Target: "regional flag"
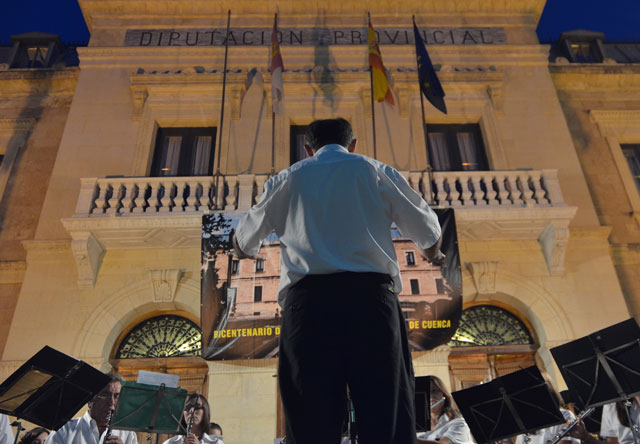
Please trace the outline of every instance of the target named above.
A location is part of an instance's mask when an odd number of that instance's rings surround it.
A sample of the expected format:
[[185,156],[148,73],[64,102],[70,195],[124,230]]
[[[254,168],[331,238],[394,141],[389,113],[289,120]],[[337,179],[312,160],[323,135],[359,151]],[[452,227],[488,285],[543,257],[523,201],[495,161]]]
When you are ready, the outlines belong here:
[[283,62],[279,46],[277,34],[277,13],[274,18],[274,23],[272,32],[271,57],[270,56],[271,63],[270,67],[271,75],[271,86],[272,98],[273,112],[277,113],[281,113],[282,111],[284,97],[284,93],[282,73],[284,69]]
[[395,105],[394,100],[389,85],[387,74],[384,67],[376,35],[369,18],[368,29],[369,66],[371,70],[373,95],[376,101],[386,101],[392,105]]
[[419,82],[422,93],[432,105],[441,111],[446,114],[447,111],[444,99],[445,94],[436,73],[427,51],[423,40],[413,19],[414,37],[416,48]]

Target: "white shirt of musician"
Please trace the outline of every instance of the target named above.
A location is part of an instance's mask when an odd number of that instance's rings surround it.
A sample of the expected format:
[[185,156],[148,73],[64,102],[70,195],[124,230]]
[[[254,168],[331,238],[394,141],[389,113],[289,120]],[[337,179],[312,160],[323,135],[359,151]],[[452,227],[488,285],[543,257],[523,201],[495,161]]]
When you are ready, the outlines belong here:
[[[515,444],[525,444],[525,437],[530,438],[529,444],[547,444],[548,441],[553,441],[557,434],[561,434],[566,427],[565,423],[538,430],[534,433],[523,435],[518,435]],[[559,409],[566,421],[572,421],[576,419],[575,415],[571,411],[564,409]],[[574,438],[564,437],[562,441],[571,441],[577,444],[580,444],[580,440]]]
[[278,302],[283,307],[288,287],[310,274],[328,274],[340,272],[376,272],[390,275],[393,280],[395,293],[399,293],[402,288],[399,268],[391,235],[392,222],[396,225],[404,237],[411,239],[422,249],[430,248],[440,238],[441,230],[436,214],[398,171],[382,162],[354,153],[337,144],[330,144],[321,148],[311,157],[298,162],[266,181],[261,199],[240,221],[236,231],[236,236],[240,249],[249,256],[258,254],[262,241],[275,231],[280,241],[281,261],[281,272]]
[[604,438],[618,438],[621,431],[620,429],[622,426],[619,421],[617,414],[616,408],[616,404],[615,402],[607,404],[603,406],[601,422],[600,436]]
[[[203,434],[203,436],[199,443],[204,444],[224,444],[222,439],[220,436],[216,435]],[[184,441],[185,437],[184,435],[177,435],[163,442],[163,444],[180,444]]]
[[15,439],[10,423],[8,416],[4,414],[0,414],[0,444],[13,444]]
[[[630,414],[632,422],[634,428],[633,432],[630,427],[625,427],[620,424],[618,431],[618,438],[619,444],[634,444],[634,431],[637,438],[640,444],[640,408],[636,402],[633,402],[630,409]],[[613,411],[617,415],[615,407],[614,406]]]
[[[44,444],[103,444],[106,430],[100,436],[97,424],[87,411],[82,417],[73,419],[68,422],[58,430],[51,433]],[[134,431],[112,430],[112,435],[117,436],[122,440],[123,444],[137,444],[137,435]]]
[[447,438],[455,444],[473,444],[474,442],[469,428],[465,421],[462,417],[454,418],[450,420],[446,414],[440,415],[440,417],[435,427],[429,431],[417,434],[417,437],[426,440],[439,440],[443,438]]

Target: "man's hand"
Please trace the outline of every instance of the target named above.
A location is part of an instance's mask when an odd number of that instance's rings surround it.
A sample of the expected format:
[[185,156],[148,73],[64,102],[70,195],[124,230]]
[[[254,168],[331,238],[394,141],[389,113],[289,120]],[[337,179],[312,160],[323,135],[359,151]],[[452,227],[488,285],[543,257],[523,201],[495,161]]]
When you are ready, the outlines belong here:
[[186,436],[184,441],[182,442],[185,444],[200,444],[200,442],[196,436],[195,434],[191,433]]
[[446,257],[443,253],[439,250],[434,254],[430,256],[424,253],[427,250],[422,250],[421,253],[422,257],[423,257],[430,263],[438,266],[443,264]]
[[442,265],[446,257],[441,251],[440,248],[442,244],[442,237],[440,237],[435,244],[428,248],[427,249],[419,250],[420,255],[430,263],[434,265]]
[[108,439],[106,439],[104,444],[123,444],[123,442],[119,437],[115,435],[111,435]]

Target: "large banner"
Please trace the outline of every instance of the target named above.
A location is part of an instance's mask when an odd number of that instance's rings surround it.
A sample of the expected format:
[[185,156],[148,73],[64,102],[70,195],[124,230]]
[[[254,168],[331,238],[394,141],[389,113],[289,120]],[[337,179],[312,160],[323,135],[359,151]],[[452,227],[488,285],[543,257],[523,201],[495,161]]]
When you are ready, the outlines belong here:
[[[201,291],[202,357],[208,360],[226,360],[267,358],[277,357],[281,318],[281,309],[276,301],[280,274],[280,249],[277,237],[273,234],[264,242],[259,254],[262,260],[236,260],[230,253],[230,236],[243,214],[238,212],[203,215],[202,246]],[[419,255],[417,245],[402,236],[395,226],[391,232],[402,275],[403,289],[399,298],[407,323],[411,348],[415,351],[430,350],[449,341],[457,329],[461,317],[462,303],[461,274],[454,214],[452,209],[436,209],[443,231],[443,243],[442,250],[447,257],[443,266],[432,266]],[[331,325],[331,319],[327,319],[327,326]]]

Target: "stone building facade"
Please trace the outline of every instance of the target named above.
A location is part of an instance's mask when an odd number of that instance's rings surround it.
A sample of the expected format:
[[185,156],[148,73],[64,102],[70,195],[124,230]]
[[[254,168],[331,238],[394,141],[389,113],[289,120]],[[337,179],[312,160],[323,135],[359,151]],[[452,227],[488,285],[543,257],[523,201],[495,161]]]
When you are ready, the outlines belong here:
[[[284,169],[296,160],[298,133],[314,119],[341,116],[351,121],[358,140],[358,151],[392,165],[406,175],[412,186],[435,206],[455,208],[466,309],[488,305],[509,314],[529,332],[531,343],[506,346],[446,347],[413,355],[417,375],[437,374],[457,389],[534,362],[557,375],[548,349],[630,317],[628,304],[635,315],[632,236],[637,235],[632,202],[608,211],[608,193],[594,178],[627,190],[629,179],[609,164],[610,173],[593,173],[586,165],[600,163],[599,155],[582,153],[580,125],[590,124],[590,132],[604,148],[613,136],[605,128],[619,128],[616,112],[629,117],[621,143],[633,142],[633,101],[624,87],[611,107],[594,92],[598,106],[591,117],[582,111],[586,83],[617,91],[632,76],[634,67],[599,65],[595,68],[549,62],[549,47],[539,44],[535,29],[544,5],[542,0],[351,2],[133,0],[79,0],[92,37],[87,48],[78,48],[80,67],[63,71],[73,101],[52,116],[60,125],[47,181],[29,189],[26,202],[38,202],[28,225],[14,212],[0,239],[15,252],[2,258],[2,284],[16,309],[8,311],[2,367],[4,377],[46,344],[105,370],[113,368],[132,378],[139,368],[180,374],[185,388],[205,392],[228,443],[269,443],[282,432],[274,359],[206,362],[197,357],[119,358],[120,345],[136,327],[152,318],[175,316],[198,325],[200,313],[200,251],[201,215],[208,211],[245,212],[256,200],[271,171]],[[413,14],[422,30],[446,93],[447,115],[425,103],[426,119],[422,118],[410,21]],[[365,33],[367,12],[380,36],[381,49],[397,106],[376,103],[376,143],[374,147]],[[285,112],[271,114],[269,40],[275,11],[278,15],[284,64]],[[229,8],[233,37],[229,40],[227,81],[223,85],[224,37]],[[251,274],[242,285],[256,287],[255,263],[244,261],[238,272]],[[273,305],[275,284],[264,278],[263,306]],[[31,226],[21,250],[13,226]],[[264,274],[276,274],[277,254],[266,258]],[[10,119],[17,119],[25,105],[16,98],[15,111],[0,109]],[[601,69],[604,86],[582,73]],[[182,147],[192,147],[191,157],[174,156]],[[412,245],[397,246],[402,263]],[[207,160],[195,166],[208,145]],[[426,122],[430,151],[422,130]],[[245,311],[256,310],[248,299]],[[0,76],[16,76],[10,68]],[[428,158],[435,171],[427,174]]]

